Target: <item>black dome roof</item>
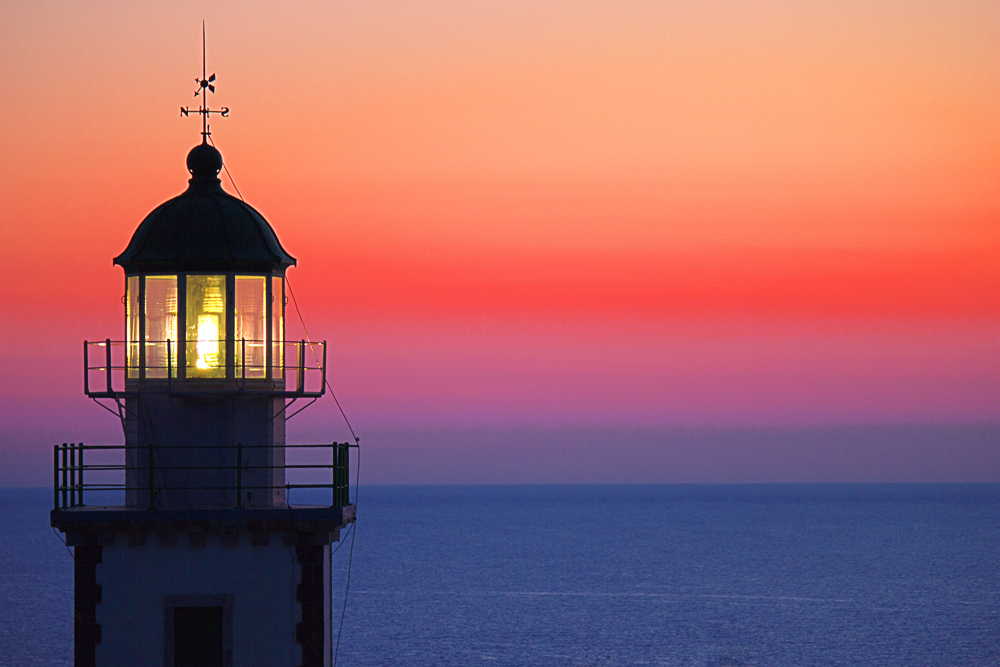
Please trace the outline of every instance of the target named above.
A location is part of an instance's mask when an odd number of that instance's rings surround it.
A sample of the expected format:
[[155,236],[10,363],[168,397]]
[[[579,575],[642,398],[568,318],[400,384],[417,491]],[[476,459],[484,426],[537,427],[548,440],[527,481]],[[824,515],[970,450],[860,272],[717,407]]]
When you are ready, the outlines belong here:
[[192,175],[188,188],[184,193],[165,202],[149,213],[136,230],[125,251],[113,260],[128,273],[200,271],[225,272],[281,272],[297,263],[282,247],[270,225],[253,207],[223,191],[218,175],[222,167],[222,155],[206,142],[191,149],[187,157],[187,166]]

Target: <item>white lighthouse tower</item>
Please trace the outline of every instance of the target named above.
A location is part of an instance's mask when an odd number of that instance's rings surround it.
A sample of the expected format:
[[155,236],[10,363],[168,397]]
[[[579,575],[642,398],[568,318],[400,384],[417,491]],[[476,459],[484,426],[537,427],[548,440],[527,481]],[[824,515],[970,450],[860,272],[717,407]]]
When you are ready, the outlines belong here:
[[[55,449],[53,524],[74,548],[74,654],[77,667],[151,665],[170,667],[314,666],[329,665],[331,650],[330,545],[355,517],[348,491],[348,443],[291,446],[285,442],[285,424],[293,402],[321,397],[326,384],[325,343],[284,340],[285,271],[296,262],[282,247],[273,229],[255,209],[221,188],[222,155],[208,142],[208,106],[202,102],[203,141],[186,156],[190,178],[187,190],[153,210],[139,225],[127,247],[113,262],[125,271],[125,339],[84,343],[85,391],[121,416],[124,445],[63,445]],[[290,489],[309,486],[324,504],[290,505]],[[95,504],[113,492],[117,492],[117,505]],[[214,78],[201,77],[202,99]]]

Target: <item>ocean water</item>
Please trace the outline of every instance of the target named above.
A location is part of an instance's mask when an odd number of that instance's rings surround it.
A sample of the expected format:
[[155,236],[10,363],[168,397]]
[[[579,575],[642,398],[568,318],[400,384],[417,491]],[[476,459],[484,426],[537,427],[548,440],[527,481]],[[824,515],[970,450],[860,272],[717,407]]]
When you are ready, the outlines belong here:
[[[339,651],[339,665],[655,665],[728,666],[747,665],[1000,666],[1000,485],[624,485],[620,486],[518,486],[362,487],[349,595]],[[0,665],[71,665],[72,632],[72,562],[66,549],[48,526],[49,490],[0,489]],[[336,609],[341,605],[351,537],[334,556]]]

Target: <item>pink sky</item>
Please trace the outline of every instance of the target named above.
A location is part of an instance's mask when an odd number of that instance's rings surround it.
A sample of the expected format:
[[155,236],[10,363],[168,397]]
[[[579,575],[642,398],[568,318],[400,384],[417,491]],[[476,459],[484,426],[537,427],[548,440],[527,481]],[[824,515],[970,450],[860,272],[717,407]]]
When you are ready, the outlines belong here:
[[[232,118],[213,122],[214,137],[244,196],[267,217],[299,265],[289,275],[313,337],[328,340],[335,389],[374,451],[390,452],[407,434],[439,453],[498,429],[679,428],[837,427],[934,424],[923,446],[923,465],[905,479],[999,479],[996,450],[963,447],[971,426],[1000,424],[1000,7],[983,2],[844,2],[568,3],[545,1],[492,3],[232,4],[33,3],[0,7],[0,89],[7,91],[0,135],[0,258],[7,268],[0,283],[0,366],[4,371],[0,452],[9,463],[0,483],[46,483],[48,446],[57,440],[119,441],[115,420],[82,397],[81,340],[123,337],[122,275],[111,263],[148,210],[185,188],[184,155],[198,139],[196,120],[176,118],[200,69],[200,21],[208,20],[209,69],[219,73],[217,104],[233,107]],[[290,426],[290,438],[344,437],[333,404],[314,407]],[[372,480],[408,481],[386,453]],[[437,481],[488,481],[472,463]],[[689,481],[711,481],[712,448],[694,448],[707,462]],[[668,458],[651,458],[652,480],[670,481]],[[816,478],[803,466],[779,466],[785,481]],[[564,439],[552,436],[552,457],[573,457]],[[888,456],[873,478],[897,479]],[[955,455],[966,462],[942,476],[934,472]],[[530,480],[566,480],[556,467]],[[293,319],[288,336],[303,335]]]

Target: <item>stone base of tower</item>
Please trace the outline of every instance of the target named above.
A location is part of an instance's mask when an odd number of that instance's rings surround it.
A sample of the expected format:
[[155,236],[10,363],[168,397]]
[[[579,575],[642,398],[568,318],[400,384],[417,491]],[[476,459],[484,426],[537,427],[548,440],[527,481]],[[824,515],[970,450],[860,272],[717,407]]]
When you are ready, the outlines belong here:
[[139,511],[84,508],[52,511],[52,524],[67,534],[67,542],[75,548],[75,594],[74,653],[76,666],[187,665],[193,652],[209,661],[196,663],[236,667],[247,665],[329,666],[331,650],[331,593],[330,544],[339,540],[340,529],[353,520],[353,507],[244,510],[235,522],[232,510],[218,512],[214,521],[211,510]]

